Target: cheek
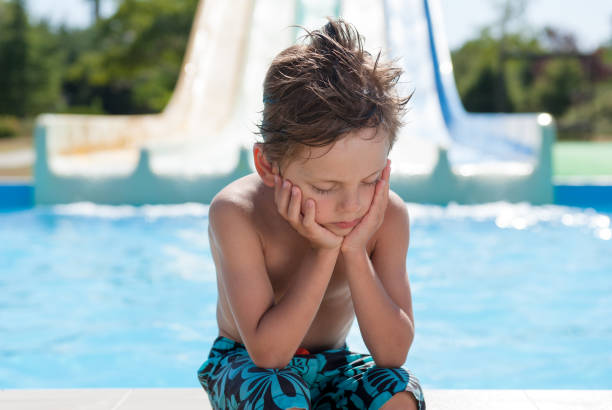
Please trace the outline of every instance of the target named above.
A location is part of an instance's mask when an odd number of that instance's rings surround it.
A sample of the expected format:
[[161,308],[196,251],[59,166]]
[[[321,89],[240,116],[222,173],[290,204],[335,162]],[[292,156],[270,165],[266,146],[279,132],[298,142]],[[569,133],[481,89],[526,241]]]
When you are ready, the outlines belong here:
[[375,186],[366,186],[362,191],[361,195],[361,199],[362,203],[369,205],[372,201],[374,197],[375,191]]
[[319,195],[315,196],[309,196],[303,200],[302,205],[302,209],[305,209],[305,203],[306,199],[314,199],[316,206],[315,221],[319,223],[327,223],[332,219],[333,201],[331,198],[326,198]]

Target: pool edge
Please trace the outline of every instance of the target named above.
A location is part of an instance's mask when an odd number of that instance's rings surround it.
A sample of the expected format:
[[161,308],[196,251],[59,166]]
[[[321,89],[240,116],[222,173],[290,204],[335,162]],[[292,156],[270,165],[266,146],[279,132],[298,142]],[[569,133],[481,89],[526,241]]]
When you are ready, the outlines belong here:
[[[0,408],[10,404],[11,409],[45,408],[52,401],[54,408],[73,409],[87,407],[94,407],[98,409],[119,410],[142,408],[157,410],[172,408],[210,410],[211,407],[205,392],[200,388],[118,388],[110,389],[0,389]],[[480,408],[492,410],[513,408],[528,410],[542,410],[563,408],[582,409],[610,409],[612,401],[612,390],[515,390],[429,389],[423,388],[427,407],[434,409],[451,409],[458,410]]]

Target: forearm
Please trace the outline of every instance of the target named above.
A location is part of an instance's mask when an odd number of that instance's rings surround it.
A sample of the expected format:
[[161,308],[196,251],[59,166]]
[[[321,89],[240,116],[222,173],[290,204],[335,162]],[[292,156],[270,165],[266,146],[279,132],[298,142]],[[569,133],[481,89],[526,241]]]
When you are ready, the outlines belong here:
[[319,251],[311,250],[302,260],[295,274],[295,278],[277,304],[269,308],[260,319],[256,331],[257,343],[264,358],[261,367],[283,367],[288,363],[303,340],[319,308],[335,266],[340,250],[329,250]]
[[351,254],[343,254],[341,259],[347,274],[355,312],[363,339],[376,364],[382,367],[399,367],[404,364],[411,344],[414,337],[414,326],[408,314],[398,307],[387,293],[377,275],[367,253],[365,251]]

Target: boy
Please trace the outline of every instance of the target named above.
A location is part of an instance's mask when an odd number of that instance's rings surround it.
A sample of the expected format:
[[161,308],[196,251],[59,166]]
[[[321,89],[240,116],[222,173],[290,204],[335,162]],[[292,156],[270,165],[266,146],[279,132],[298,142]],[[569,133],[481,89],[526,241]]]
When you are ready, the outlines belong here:
[[[274,59],[264,81],[264,110],[260,131],[264,141],[253,146],[254,162],[257,172],[230,183],[214,197],[209,209],[209,238],[217,272],[218,292],[217,319],[220,331],[207,360],[197,374],[214,408],[275,409],[347,408],[358,409],[426,409],[419,382],[403,367],[414,335],[410,288],[405,265],[410,226],[404,202],[389,189],[390,162],[387,158],[408,98],[399,98],[394,90],[401,70],[378,62],[362,49],[362,39],[354,28],[341,20],[328,22],[322,29],[308,33],[308,44],[290,46]],[[350,352],[344,341],[356,315],[364,342],[371,355]]]

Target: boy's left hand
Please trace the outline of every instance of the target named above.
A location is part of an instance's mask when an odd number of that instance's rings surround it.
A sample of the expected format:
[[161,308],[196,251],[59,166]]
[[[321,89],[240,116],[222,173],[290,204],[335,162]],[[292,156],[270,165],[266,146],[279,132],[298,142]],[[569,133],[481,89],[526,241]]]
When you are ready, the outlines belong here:
[[388,202],[389,190],[390,160],[387,160],[387,164],[382,173],[381,178],[376,185],[374,195],[368,211],[361,220],[343,240],[341,248],[341,252],[345,254],[355,252],[362,252],[366,250],[367,243],[371,237],[379,228],[383,221]]

